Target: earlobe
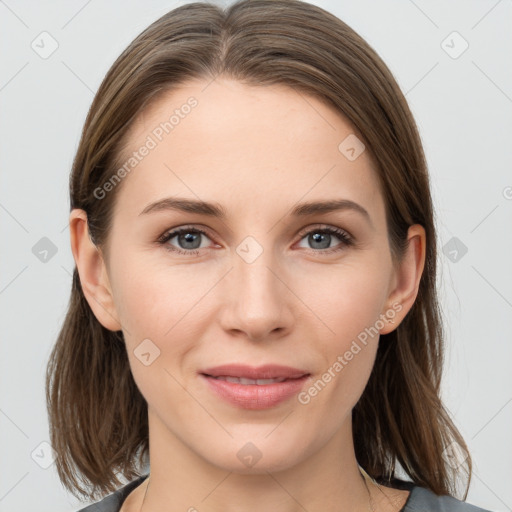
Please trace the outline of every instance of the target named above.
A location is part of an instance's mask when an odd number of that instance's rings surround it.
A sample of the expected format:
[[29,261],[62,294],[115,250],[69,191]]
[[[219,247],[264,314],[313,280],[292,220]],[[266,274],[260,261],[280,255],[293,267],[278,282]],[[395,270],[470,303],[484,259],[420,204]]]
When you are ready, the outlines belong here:
[[418,224],[409,227],[408,232],[408,245],[403,258],[395,272],[394,279],[394,286],[389,295],[386,304],[386,309],[382,316],[394,321],[385,321],[385,326],[380,330],[380,334],[387,334],[395,329],[407,314],[412,307],[416,299],[419,287],[420,280],[424,270],[426,251],[426,235],[424,227]]
[[99,322],[107,329],[114,331],[122,330],[116,311],[111,288],[102,254],[92,241],[89,234],[86,211],[79,209],[73,209],[70,215],[70,232],[71,248],[80,278],[81,285],[86,299]]

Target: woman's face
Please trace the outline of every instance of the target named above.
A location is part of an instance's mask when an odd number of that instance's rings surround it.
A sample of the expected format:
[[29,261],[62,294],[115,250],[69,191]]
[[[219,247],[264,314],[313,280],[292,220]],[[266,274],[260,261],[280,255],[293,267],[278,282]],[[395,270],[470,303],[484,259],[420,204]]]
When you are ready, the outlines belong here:
[[[336,435],[340,443],[351,443],[351,411],[361,395],[372,369],[380,333],[388,332],[397,326],[383,321],[384,315],[397,318],[400,307],[391,295],[396,282],[388,243],[384,202],[370,158],[345,120],[319,100],[282,86],[252,87],[220,77],[212,82],[192,81],[156,101],[134,124],[120,165],[128,161],[122,182],[102,189],[106,195],[118,186],[107,268],[117,318],[123,330],[133,376],[148,404],[152,443],[175,443],[213,465],[238,472],[248,471],[257,458],[257,469],[276,470],[290,467],[319,451]],[[307,375],[297,386],[273,384],[273,390],[265,393],[255,385],[235,384],[202,375],[205,370],[230,363],[257,367],[268,364],[287,365]],[[344,208],[316,210],[302,204],[346,201]],[[212,215],[214,208],[198,205],[208,202],[225,216]],[[214,389],[228,388],[229,400]],[[169,200],[182,201],[183,208],[173,207]],[[162,237],[180,228],[184,233]]]

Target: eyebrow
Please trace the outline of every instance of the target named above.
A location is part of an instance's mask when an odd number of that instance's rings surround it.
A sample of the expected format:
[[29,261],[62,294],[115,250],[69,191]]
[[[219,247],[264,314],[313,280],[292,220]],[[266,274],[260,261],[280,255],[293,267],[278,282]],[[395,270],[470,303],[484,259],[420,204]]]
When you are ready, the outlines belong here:
[[[154,202],[145,207],[139,216],[159,211],[173,210],[199,214],[214,217],[225,220],[227,216],[225,210],[220,204],[198,200],[182,198],[168,197]],[[361,214],[373,228],[373,224],[367,210],[356,202],[346,199],[338,199],[334,200],[320,201],[302,203],[294,207],[291,212],[292,217],[303,217],[328,213],[335,211],[353,211]]]

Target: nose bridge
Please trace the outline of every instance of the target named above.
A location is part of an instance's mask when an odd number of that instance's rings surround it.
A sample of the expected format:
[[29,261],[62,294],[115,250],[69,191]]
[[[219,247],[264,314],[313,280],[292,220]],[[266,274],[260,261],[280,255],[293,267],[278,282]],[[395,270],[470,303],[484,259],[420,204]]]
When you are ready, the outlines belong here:
[[[230,311],[224,315],[225,321],[224,328],[244,331],[251,339],[262,338],[269,335],[273,330],[287,328],[291,323],[291,312],[289,308],[286,287],[278,276],[279,272],[272,247],[265,247],[254,237],[248,236],[236,247],[233,256],[233,268],[228,280],[228,289],[229,298],[227,302]],[[270,236],[264,240],[271,240]]]

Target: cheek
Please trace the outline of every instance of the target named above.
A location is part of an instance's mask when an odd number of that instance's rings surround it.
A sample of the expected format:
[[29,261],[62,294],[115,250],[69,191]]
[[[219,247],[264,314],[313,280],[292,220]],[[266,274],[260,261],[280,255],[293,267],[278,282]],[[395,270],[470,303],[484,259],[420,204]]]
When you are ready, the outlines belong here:
[[297,279],[294,291],[303,301],[311,313],[312,317],[316,317],[319,328],[320,339],[329,339],[329,345],[338,350],[342,350],[346,344],[367,328],[373,326],[381,313],[387,296],[388,268],[378,266],[378,262],[371,262],[367,259],[353,260],[344,262],[338,266],[325,267],[312,276]]
[[179,265],[170,265],[162,266],[162,259],[156,262],[151,258],[146,258],[142,255],[138,257],[124,258],[120,265],[116,267],[115,280],[115,303],[123,326],[129,334],[151,338],[162,339],[172,336],[172,332],[178,324],[187,321],[186,315],[208,290],[210,283],[198,278],[195,274],[193,266]]
[[[211,319],[211,310],[221,307],[222,297],[214,298],[223,285],[216,287],[225,269],[193,265],[163,265],[161,256],[157,261],[141,256],[120,259],[114,275],[116,308],[125,332],[125,337],[132,348],[146,338],[153,339],[160,345],[165,344],[165,351],[179,352],[187,348],[180,346],[194,336],[194,326],[200,327],[202,319]],[[366,255],[361,257],[348,258],[338,265],[327,265],[301,264],[283,272],[283,280],[292,284],[293,295],[284,293],[282,299],[297,315],[296,327],[316,339],[317,350],[322,346],[321,352],[332,357],[333,352],[344,352],[353,340],[363,331],[374,324],[380,313],[385,297],[386,268],[380,267]],[[236,288],[229,293],[238,293]]]
[[[350,403],[361,393],[371,370],[377,346],[378,336],[371,337],[371,330],[379,316],[385,296],[386,269],[378,266],[377,257],[372,261],[356,255],[352,260],[348,258],[338,265],[300,265],[283,272],[284,281],[292,284],[293,294],[284,293],[282,300],[297,314],[293,336],[317,364],[316,371],[328,381],[325,398],[332,393],[343,394]],[[193,265],[163,265],[160,257],[156,263],[143,255],[118,260],[113,279],[116,307],[125,332],[126,343],[134,376],[143,389],[145,380],[151,375],[138,357],[138,347],[146,340],[151,340],[157,348],[146,342],[151,358],[154,353],[159,355],[152,364],[153,369],[165,366],[170,371],[177,368],[187,353],[198,349],[197,340],[201,340],[201,334],[218,315],[213,313],[222,305],[222,285],[215,289],[225,269]]]
[[113,280],[116,306],[123,328],[127,351],[134,378],[143,394],[151,387],[160,390],[166,389],[175,395],[179,388],[172,388],[178,383],[171,378],[170,373],[181,381],[181,367],[188,353],[200,350],[198,340],[202,340],[202,334],[209,318],[207,310],[215,296],[208,293],[220,278],[210,271],[201,275],[195,265],[163,265],[160,257],[156,263],[143,255],[138,257],[124,258],[116,268]]
[[[174,411],[186,407],[189,399],[179,384],[182,380],[178,367],[184,355],[194,347],[194,340],[199,339],[190,329],[190,319],[194,317],[191,309],[197,300],[193,291],[179,293],[185,278],[177,271],[159,275],[149,269],[147,265],[141,266],[125,261],[123,269],[119,269],[118,293],[120,306],[119,313],[123,328],[128,357],[133,377],[140,391],[150,405],[158,410],[166,407],[172,402]],[[189,310],[191,317],[186,316]]]
[[317,408],[329,408],[334,404],[333,414],[328,419],[336,425],[359,399],[370,376],[379,342],[379,331],[382,327],[380,316],[386,298],[387,268],[359,265],[345,266],[325,276],[315,275],[315,287],[303,285],[300,291],[304,300],[316,315],[310,317],[317,327],[310,331],[315,340],[315,352],[322,355],[323,365],[310,388],[306,388],[301,401],[313,410]]

